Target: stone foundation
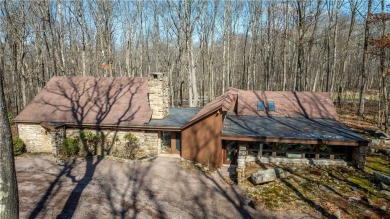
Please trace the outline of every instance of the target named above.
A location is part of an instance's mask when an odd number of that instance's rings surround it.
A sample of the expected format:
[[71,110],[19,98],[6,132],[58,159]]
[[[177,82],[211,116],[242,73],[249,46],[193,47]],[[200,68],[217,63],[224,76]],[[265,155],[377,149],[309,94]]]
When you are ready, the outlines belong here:
[[253,162],[258,161],[261,163],[273,163],[280,164],[278,163],[293,164],[310,164],[327,166],[331,165],[338,166],[347,166],[347,162],[343,160],[339,160],[321,159],[316,160],[316,159],[301,158],[297,159],[288,158],[268,157],[255,157],[251,156],[253,157],[247,157],[246,161],[249,162]]
[[37,124],[18,124],[18,128],[19,138],[21,138],[25,145],[28,152],[41,152],[52,153],[53,151],[53,144],[51,135],[50,130],[45,129],[41,125]]

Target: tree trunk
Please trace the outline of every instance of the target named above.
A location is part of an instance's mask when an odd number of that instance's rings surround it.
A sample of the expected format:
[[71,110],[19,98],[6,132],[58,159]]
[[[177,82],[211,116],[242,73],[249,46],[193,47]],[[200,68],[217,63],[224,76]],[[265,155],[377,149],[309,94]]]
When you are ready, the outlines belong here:
[[19,207],[18,190],[16,176],[14,159],[13,152],[13,147],[11,131],[6,108],[5,100],[3,83],[4,75],[4,53],[3,46],[4,45],[0,44],[0,128],[0,194],[0,218],[9,219],[15,219],[19,218]]
[[304,44],[303,40],[305,31],[305,5],[305,1],[301,0],[297,0],[298,20],[298,46],[297,61],[296,78],[294,91],[302,91],[303,88],[302,83],[302,78],[304,70],[303,62],[304,56]]
[[[379,102],[382,101],[383,103],[384,124],[384,131],[386,132],[390,131],[388,130],[389,122],[389,108],[388,110],[389,102],[388,104],[389,99],[387,89],[388,84],[387,83],[387,74],[385,73],[386,69],[385,68],[386,56],[385,49],[381,47],[380,56],[380,67],[381,81],[381,85],[380,85],[382,93],[382,100],[379,100]],[[383,20],[381,26],[382,24],[382,31],[381,38],[385,37],[386,31],[386,20]],[[385,4],[384,0],[382,0],[381,3],[381,10],[382,14],[385,14]],[[378,120],[380,121],[380,117]]]
[[368,0],[367,14],[365,27],[364,34],[364,45],[362,57],[362,63],[360,71],[361,75],[360,89],[359,98],[359,106],[358,115],[362,116],[364,112],[364,108],[365,100],[364,101],[365,95],[365,91],[367,83],[366,63],[366,53],[368,48],[369,32],[368,17],[371,12],[372,2],[372,0]]

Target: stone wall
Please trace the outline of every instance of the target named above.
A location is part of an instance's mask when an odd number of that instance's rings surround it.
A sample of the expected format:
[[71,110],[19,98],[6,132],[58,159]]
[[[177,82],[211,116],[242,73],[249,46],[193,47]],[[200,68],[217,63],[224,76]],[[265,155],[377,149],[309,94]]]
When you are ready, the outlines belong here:
[[244,181],[245,175],[246,158],[247,154],[247,144],[240,144],[239,147],[238,151],[237,166],[236,173],[237,171],[237,177],[238,183],[240,183]]
[[60,147],[65,137],[65,130],[64,126],[62,126],[50,132],[51,136],[52,148],[52,154],[56,156],[59,152],[60,151]]
[[165,118],[168,114],[169,106],[169,90],[167,80],[167,76],[166,76],[162,73],[151,73],[148,78],[149,94],[149,104],[152,110],[152,119],[161,119]]
[[50,131],[45,129],[41,125],[37,124],[18,124],[18,130],[19,136],[22,140],[26,146],[27,152],[45,152],[52,153],[53,149],[53,144]]
[[[145,156],[151,156],[159,154],[161,151],[161,137],[159,132],[155,131],[151,132],[145,131],[123,131],[105,130],[101,130],[104,136],[104,144],[102,150],[105,155],[109,154],[111,155],[117,153],[121,154],[125,147],[127,142],[124,138],[125,135],[130,132],[137,137],[140,153],[144,153]],[[66,137],[74,137],[79,136],[79,129],[66,129]],[[96,130],[89,129],[84,131],[90,131],[95,134]]]
[[355,147],[353,148],[352,157],[354,164],[360,169],[364,169],[365,165],[365,163],[367,147],[363,146],[359,146],[361,147]]

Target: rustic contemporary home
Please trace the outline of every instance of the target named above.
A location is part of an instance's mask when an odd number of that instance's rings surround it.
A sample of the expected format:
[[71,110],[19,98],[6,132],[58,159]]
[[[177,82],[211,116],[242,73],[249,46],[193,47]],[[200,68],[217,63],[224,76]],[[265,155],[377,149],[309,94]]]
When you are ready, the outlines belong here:
[[365,147],[369,144],[367,140],[359,136],[338,121],[337,114],[329,93],[302,92],[246,91],[232,88],[202,108],[169,108],[169,94],[166,75],[160,73],[153,73],[146,78],[112,77],[53,77],[25,109],[15,118],[18,128],[19,136],[24,142],[29,152],[50,152],[56,155],[59,151],[59,146],[65,137],[74,136],[82,130],[89,130],[103,134],[106,144],[96,153],[108,154],[119,150],[125,144],[124,135],[131,133],[138,138],[139,146],[146,155],[153,155],[164,153],[177,153],[183,158],[214,167],[219,167],[225,164],[239,164],[248,161],[271,162],[290,162],[345,165],[349,162],[354,162],[360,166],[364,164]]

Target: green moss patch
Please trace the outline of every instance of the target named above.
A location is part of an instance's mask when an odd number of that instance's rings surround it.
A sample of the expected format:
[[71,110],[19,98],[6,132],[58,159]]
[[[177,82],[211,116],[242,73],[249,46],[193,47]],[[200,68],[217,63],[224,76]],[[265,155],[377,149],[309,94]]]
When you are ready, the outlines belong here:
[[389,159],[383,156],[383,155],[381,156],[375,156],[367,157],[366,160],[366,166],[365,171],[369,173],[377,172],[386,174],[390,174],[390,163]]
[[371,182],[367,179],[361,177],[353,176],[352,176],[347,179],[352,183],[353,183],[352,186],[357,186],[359,190],[360,189],[364,191],[370,192],[372,194],[376,194],[376,192],[373,188]]

